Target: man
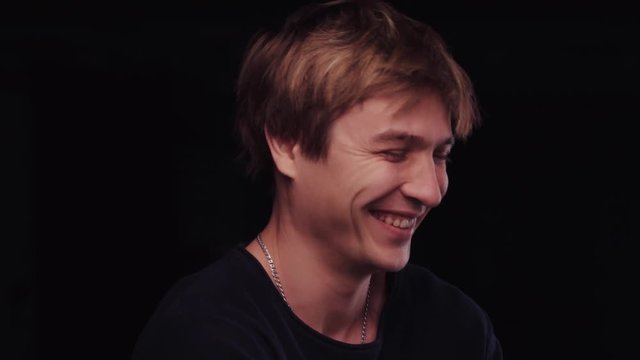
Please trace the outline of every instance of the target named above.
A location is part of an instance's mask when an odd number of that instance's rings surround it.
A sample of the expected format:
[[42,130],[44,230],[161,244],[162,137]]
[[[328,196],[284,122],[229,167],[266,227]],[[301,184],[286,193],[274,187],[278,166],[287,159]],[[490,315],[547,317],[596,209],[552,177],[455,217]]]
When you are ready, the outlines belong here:
[[408,264],[412,234],[430,211],[440,203],[447,190],[447,159],[456,138],[465,139],[477,123],[472,87],[466,75],[448,53],[440,37],[432,29],[395,11],[390,5],[376,1],[339,1],[307,6],[290,16],[279,32],[256,37],[245,56],[238,82],[238,131],[248,158],[249,174],[274,176],[275,190],[271,219],[257,236],[198,273],[182,280],[168,293],[140,337],[133,356],[140,359],[502,359],[501,349],[487,314],[468,297],[424,268]]

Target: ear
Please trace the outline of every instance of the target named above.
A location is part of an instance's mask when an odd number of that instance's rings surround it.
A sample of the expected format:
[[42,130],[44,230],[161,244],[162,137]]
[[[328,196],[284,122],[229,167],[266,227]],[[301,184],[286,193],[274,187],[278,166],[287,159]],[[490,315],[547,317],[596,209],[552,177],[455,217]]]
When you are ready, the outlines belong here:
[[271,155],[277,170],[285,176],[293,179],[296,175],[296,168],[295,164],[296,156],[299,156],[299,148],[298,144],[291,141],[284,141],[278,138],[272,136],[265,130],[265,137],[270,150]]

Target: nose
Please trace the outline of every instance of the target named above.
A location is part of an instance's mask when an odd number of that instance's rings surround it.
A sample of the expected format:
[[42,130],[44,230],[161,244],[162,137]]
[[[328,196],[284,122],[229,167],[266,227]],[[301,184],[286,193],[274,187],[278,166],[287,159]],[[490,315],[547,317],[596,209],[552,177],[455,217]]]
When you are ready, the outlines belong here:
[[403,195],[429,208],[433,208],[439,205],[447,190],[448,184],[448,178],[445,165],[436,164],[432,157],[427,160],[417,162],[407,170],[407,176],[401,188]]

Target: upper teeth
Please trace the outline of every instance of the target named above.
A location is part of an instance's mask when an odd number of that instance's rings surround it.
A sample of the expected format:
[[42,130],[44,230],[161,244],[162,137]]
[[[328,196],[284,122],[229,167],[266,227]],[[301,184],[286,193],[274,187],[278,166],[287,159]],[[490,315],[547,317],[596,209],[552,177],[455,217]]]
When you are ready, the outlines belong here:
[[400,216],[380,213],[374,213],[374,216],[389,225],[400,228],[405,229],[411,227],[415,222],[417,218],[408,218]]

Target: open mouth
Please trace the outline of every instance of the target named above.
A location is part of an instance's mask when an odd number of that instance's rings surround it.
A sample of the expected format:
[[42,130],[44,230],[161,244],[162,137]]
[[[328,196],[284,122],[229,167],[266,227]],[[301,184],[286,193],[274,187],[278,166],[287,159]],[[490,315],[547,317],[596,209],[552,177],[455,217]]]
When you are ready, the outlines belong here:
[[416,217],[406,217],[395,214],[385,212],[375,211],[371,211],[371,214],[377,219],[389,225],[399,229],[409,229],[415,226],[417,219]]

